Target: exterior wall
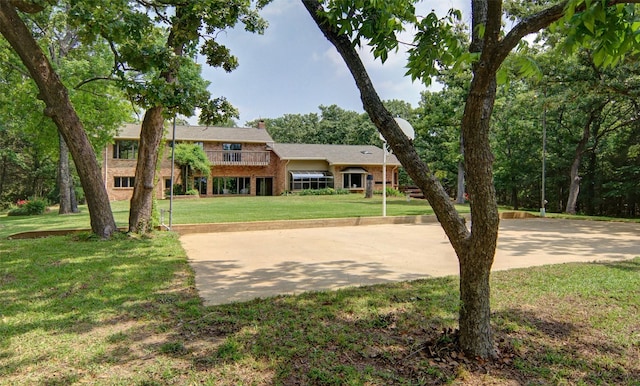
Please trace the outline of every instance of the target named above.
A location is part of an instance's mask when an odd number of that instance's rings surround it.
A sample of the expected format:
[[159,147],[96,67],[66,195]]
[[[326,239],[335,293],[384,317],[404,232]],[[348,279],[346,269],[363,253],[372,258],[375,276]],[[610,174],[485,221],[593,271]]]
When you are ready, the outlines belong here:
[[[210,182],[207,187],[207,195],[213,195],[213,178],[218,177],[250,177],[250,188],[249,195],[257,195],[257,185],[256,178],[265,178],[272,177],[275,183],[277,172],[277,163],[271,162],[271,164],[267,166],[213,166],[211,174],[209,178]],[[275,186],[273,190],[275,195]]]
[[[214,165],[211,169],[211,174],[207,180],[207,187],[205,196],[214,196],[213,179],[217,177],[250,177],[250,190],[247,195],[257,195],[257,178],[271,178],[273,183],[272,190],[272,195],[280,195],[289,190],[290,184],[290,171],[330,171],[334,178],[334,188],[339,189],[344,188],[342,170],[348,167],[360,167],[366,170],[368,174],[372,174],[374,181],[374,190],[382,190],[382,165],[329,165],[325,160],[281,160],[273,151],[269,151],[269,164],[262,166],[236,165]],[[113,159],[113,145],[109,145],[104,151],[102,160],[104,181],[110,200],[129,200],[133,193],[133,187],[118,188],[114,187],[114,178],[119,177],[134,177],[137,160],[119,159]],[[155,195],[159,199],[165,198],[165,181],[171,178],[171,146],[167,146],[161,154],[160,167],[157,174],[158,178]],[[397,166],[387,165],[387,186],[398,187]],[[266,144],[248,144],[242,143],[242,152],[267,152]],[[204,142],[203,147],[205,151],[222,151],[223,142]],[[179,182],[180,170],[177,166],[174,170],[174,182]],[[349,190],[362,191],[363,187]]]
[[282,168],[284,176],[282,178],[282,182],[283,192],[290,190],[291,183],[290,185],[291,176],[289,172],[296,171],[330,171],[334,176],[334,185],[336,181],[335,178],[336,178],[328,163],[324,160],[290,160],[284,162],[284,168]]
[[[343,173],[340,172],[348,167],[360,167],[366,170],[368,175],[369,174],[373,175],[374,186],[373,187],[374,191],[378,190],[382,190],[383,182],[383,169],[382,165],[334,165],[331,170],[335,178],[335,189],[347,189],[358,192],[363,191],[365,188],[352,188],[344,186]],[[398,188],[398,166],[392,165],[387,165],[386,184],[387,187]],[[366,179],[366,176],[362,178]]]
[[323,160],[290,160],[287,165],[287,172],[292,171],[329,171],[329,166],[327,162]]
[[[108,195],[110,200],[129,200],[131,197],[133,192],[133,188],[115,188],[114,183],[115,177],[131,177],[135,176],[137,159],[130,160],[118,159],[113,159],[113,145],[108,145],[103,152],[103,159],[102,164],[103,178]],[[106,175],[105,172],[105,166],[106,168]]]
[[[281,194],[282,190],[277,183],[281,176],[281,162],[274,153],[270,152],[271,163],[266,166],[250,166],[214,165],[207,182],[207,191],[205,195],[213,195],[213,177],[247,177],[251,178],[249,195],[256,195],[256,178],[267,177],[273,178],[273,194]],[[114,183],[114,177],[134,177],[137,160],[113,159],[113,145],[108,145],[103,154],[103,173],[105,184],[110,200],[130,200],[133,193],[133,188],[115,188]],[[156,198],[161,199],[165,198],[165,181],[171,179],[171,147],[167,145],[161,155],[160,167],[157,173],[158,181],[155,194]],[[246,144],[242,143],[242,152],[265,151],[265,144]],[[223,142],[205,142],[203,147],[205,151],[222,150]],[[174,183],[179,182],[181,168],[177,167],[174,170]]]
[[[383,180],[383,166],[371,166],[366,168],[370,174],[373,174],[374,184],[374,190],[382,190]],[[398,171],[399,167],[394,165],[394,166],[387,165],[386,178],[386,186],[393,188],[398,188]]]
[[[109,144],[103,152],[102,171],[107,192],[110,200],[114,201],[123,200],[130,200],[133,193],[133,187],[119,188],[115,186],[114,182],[116,177],[134,177],[137,163],[137,159],[113,159],[113,145]],[[157,174],[158,178],[155,195],[159,199],[164,198],[164,179],[170,179],[171,171],[170,149],[168,146],[162,154],[162,159],[160,163],[160,169]],[[180,172],[179,168],[175,168],[174,178],[177,180]]]

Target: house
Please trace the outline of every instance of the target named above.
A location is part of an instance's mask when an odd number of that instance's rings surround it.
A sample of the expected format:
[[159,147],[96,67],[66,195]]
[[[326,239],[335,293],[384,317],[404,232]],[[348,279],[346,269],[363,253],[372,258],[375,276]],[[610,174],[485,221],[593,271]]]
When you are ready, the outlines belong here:
[[[308,189],[336,188],[359,192],[364,191],[367,178],[373,178],[374,190],[381,190],[383,185],[383,150],[375,146],[304,144],[287,144],[275,143],[261,123],[257,128],[186,126],[176,126],[175,135],[176,142],[195,143],[202,147],[213,165],[209,176],[193,175],[194,186],[202,196],[248,195],[257,196],[277,195]],[[104,182],[111,200],[128,200],[132,196],[140,129],[140,124],[127,124],[120,129],[112,144],[107,146],[103,155],[103,170]],[[171,156],[172,134],[168,129],[157,176],[156,198],[164,198],[171,185]],[[386,186],[397,188],[400,163],[393,155],[387,155]],[[174,167],[174,183],[179,183],[179,167]]]

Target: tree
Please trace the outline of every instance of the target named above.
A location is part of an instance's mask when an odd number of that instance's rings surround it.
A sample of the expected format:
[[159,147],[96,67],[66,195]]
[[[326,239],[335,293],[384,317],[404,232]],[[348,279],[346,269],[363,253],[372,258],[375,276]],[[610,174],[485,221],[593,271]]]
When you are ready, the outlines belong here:
[[19,15],[16,7],[23,11],[34,12],[42,11],[41,7],[22,1],[0,2],[0,33],[8,42],[21,59],[39,90],[38,98],[42,99],[46,106],[44,114],[52,119],[68,146],[76,162],[81,182],[85,192],[90,213],[91,228],[94,233],[104,238],[108,238],[117,230],[111,209],[105,186],[102,182],[102,175],[93,149],[81,122],[70,100],[68,91],[53,68],[50,62]]
[[592,49],[583,49],[568,57],[560,48],[552,46],[535,56],[543,76],[538,86],[531,84],[531,88],[544,88],[544,93],[538,93],[544,98],[550,138],[551,151],[550,155],[555,158],[553,166],[564,174],[555,190],[562,192],[553,194],[559,210],[574,214],[579,210],[591,214],[597,213],[597,202],[602,202],[596,195],[604,180],[604,171],[598,171],[598,165],[604,160],[598,155],[607,143],[609,137],[622,130],[627,130],[638,124],[638,103],[637,80],[639,67],[634,59],[620,61],[617,66],[610,68],[600,68],[595,65]]
[[541,104],[543,96],[537,97],[535,89],[529,88],[529,82],[518,80],[503,86],[499,87],[495,110],[492,119],[492,126],[491,139],[495,155],[494,170],[498,202],[507,203],[517,210],[522,207],[529,208],[536,208],[539,202],[541,153],[540,149],[542,141],[542,131],[540,130]]
[[[267,130],[275,142],[288,143],[346,144],[353,145],[382,145],[378,133],[366,114],[345,110],[336,105],[325,106],[319,105],[320,115],[315,113],[303,114],[287,114],[282,117],[267,119],[263,119]],[[396,100],[391,100],[383,102],[395,116],[410,118],[413,114],[413,109],[409,103]],[[253,127],[257,126],[258,121],[252,121],[247,124]]]
[[466,92],[465,88],[460,84],[460,80],[452,77],[443,77],[444,89],[437,92],[423,92],[418,109],[418,116],[414,123],[415,128],[418,135],[414,143],[422,158],[438,178],[449,193],[456,197],[456,203],[461,204],[465,203],[464,172],[463,158],[461,152],[461,141],[459,129]]
[[[526,17],[515,21],[513,27],[504,34],[502,29],[503,1],[474,0],[472,4],[471,43],[467,53],[455,27],[455,22],[461,19],[459,12],[452,11],[442,20],[434,12],[419,20],[416,16],[412,1],[361,2],[301,0],[325,36],[336,48],[348,67],[360,92],[364,108],[406,170],[428,199],[458,257],[460,269],[460,283],[459,342],[462,350],[472,357],[496,357],[490,323],[489,278],[495,252],[499,221],[492,169],[493,157],[490,145],[490,122],[495,102],[498,71],[506,58],[525,36],[538,31],[563,18],[570,25],[575,43],[586,44],[594,40],[602,42],[594,55],[598,57],[597,64],[612,64],[615,59],[636,45],[634,35],[638,26],[631,23],[634,9],[618,5],[617,1],[594,2],[572,1],[552,3],[545,8],[529,10]],[[402,21],[412,23],[417,29],[408,64],[410,76],[428,82],[441,66],[449,66],[463,59],[471,60],[472,77],[461,122],[467,183],[471,205],[472,227],[468,229],[463,218],[457,213],[441,185],[382,104],[354,47],[366,39],[376,57],[385,61],[389,51],[398,48],[396,33],[403,28]],[[615,30],[615,40],[610,37]]]
[[[62,2],[59,7],[52,7],[32,15],[23,15],[26,24],[50,57],[53,67],[68,90],[70,99],[88,134],[89,139],[96,152],[102,150],[108,141],[112,140],[115,130],[125,121],[129,121],[132,116],[132,109],[114,82],[104,81],[101,77],[110,74],[113,60],[109,48],[102,42],[93,45],[81,44],[78,40],[76,30],[69,28],[67,6]],[[18,128],[31,143],[31,149],[39,148],[39,153],[58,161],[57,188],[47,185],[44,190],[51,202],[60,202],[59,213],[63,214],[77,211],[76,190],[79,198],[83,196],[77,185],[74,166],[70,163],[68,147],[52,122],[48,123],[43,118],[41,103],[33,98],[37,91],[36,87],[28,80],[29,75],[18,57],[8,49],[1,57],[3,71],[0,72],[0,78],[5,86],[3,94],[9,102],[1,105],[0,114],[6,116],[7,125]]]
[[189,182],[189,174],[191,171],[200,173],[206,176],[209,176],[211,171],[211,164],[204,150],[198,144],[185,143],[175,144],[174,154],[176,163],[181,167],[182,181],[184,188],[184,193],[187,193],[192,188]]
[[[237,59],[231,55],[228,49],[214,40],[219,32],[242,22],[248,31],[261,33],[266,26],[249,1],[243,0],[220,2],[216,0],[152,1],[131,0],[96,8],[92,1],[77,1],[70,11],[77,26],[82,28],[84,40],[94,40],[100,38],[109,41],[116,58],[114,72],[135,101],[146,109],[142,123],[134,189],[130,204],[129,231],[141,233],[149,231],[152,225],[151,218],[156,168],[160,143],[163,135],[165,118],[177,115],[192,116],[196,108],[201,108],[200,121],[211,125],[238,116],[237,110],[223,98],[210,99],[210,94],[206,88],[208,83],[202,80],[196,60],[198,54],[205,56],[208,65],[230,71],[238,67]],[[259,8],[269,2],[265,0],[255,4]]]

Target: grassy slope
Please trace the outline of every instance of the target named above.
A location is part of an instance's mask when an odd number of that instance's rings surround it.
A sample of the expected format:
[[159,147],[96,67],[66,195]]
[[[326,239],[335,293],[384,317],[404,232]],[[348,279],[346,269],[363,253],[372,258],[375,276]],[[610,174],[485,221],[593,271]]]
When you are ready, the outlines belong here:
[[[179,224],[292,219],[330,218],[380,216],[382,212],[382,200],[380,195],[370,199],[365,199],[360,195],[316,196],[235,197],[213,198],[204,198],[196,200],[174,200],[173,211],[173,224]],[[16,233],[34,230],[73,229],[86,229],[90,227],[89,216],[86,207],[81,207],[81,213],[71,215],[59,216],[54,210],[43,216],[15,217],[0,216],[0,239]],[[430,207],[425,200],[407,200],[403,197],[388,197],[387,214],[391,216],[433,214]],[[112,209],[118,226],[127,227],[129,201],[112,202]],[[169,200],[162,200],[157,202],[159,210],[169,211]],[[468,206],[459,206],[461,213],[468,213]],[[165,223],[168,223],[168,212],[165,212]]]

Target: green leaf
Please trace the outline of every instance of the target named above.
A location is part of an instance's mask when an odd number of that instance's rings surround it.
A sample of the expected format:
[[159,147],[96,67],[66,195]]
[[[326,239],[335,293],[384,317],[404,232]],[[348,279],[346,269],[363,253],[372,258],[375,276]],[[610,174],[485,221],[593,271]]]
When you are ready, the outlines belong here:
[[499,85],[505,85],[507,84],[509,79],[508,74],[508,72],[505,66],[501,66],[498,70],[496,74],[496,80]]

